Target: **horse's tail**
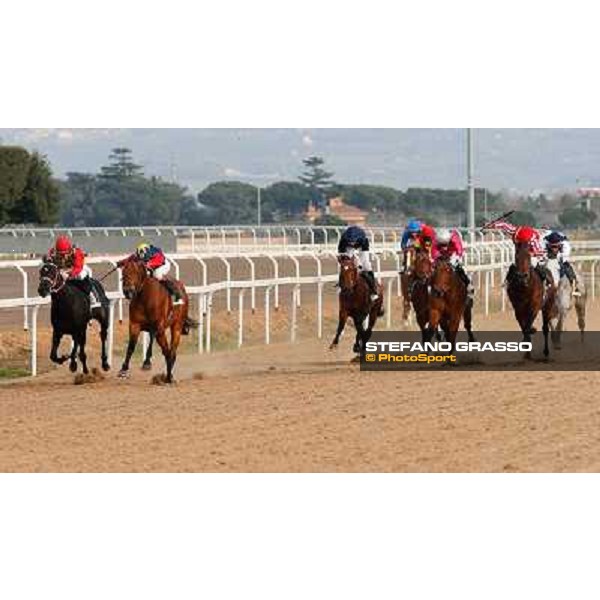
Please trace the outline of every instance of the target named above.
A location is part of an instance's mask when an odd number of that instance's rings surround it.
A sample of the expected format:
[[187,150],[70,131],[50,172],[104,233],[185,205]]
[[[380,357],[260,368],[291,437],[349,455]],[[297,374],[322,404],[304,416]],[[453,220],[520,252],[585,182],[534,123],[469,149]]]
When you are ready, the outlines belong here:
[[189,317],[186,317],[184,320],[182,329],[182,333],[185,335],[189,334],[190,330],[193,329],[195,330],[199,328],[199,322]]

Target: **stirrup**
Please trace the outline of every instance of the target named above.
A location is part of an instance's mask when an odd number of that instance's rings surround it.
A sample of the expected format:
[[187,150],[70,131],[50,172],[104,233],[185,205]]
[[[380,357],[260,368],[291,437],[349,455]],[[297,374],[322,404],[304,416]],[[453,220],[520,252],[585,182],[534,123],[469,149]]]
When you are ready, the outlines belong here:
[[576,287],[574,287],[572,291],[572,296],[575,297],[581,297],[582,295],[581,291]]
[[177,306],[182,305],[184,304],[184,300],[182,298],[176,299],[174,297],[173,302],[173,306]]
[[379,295],[374,293],[373,292],[370,296],[370,300],[373,301],[377,300],[379,297]]

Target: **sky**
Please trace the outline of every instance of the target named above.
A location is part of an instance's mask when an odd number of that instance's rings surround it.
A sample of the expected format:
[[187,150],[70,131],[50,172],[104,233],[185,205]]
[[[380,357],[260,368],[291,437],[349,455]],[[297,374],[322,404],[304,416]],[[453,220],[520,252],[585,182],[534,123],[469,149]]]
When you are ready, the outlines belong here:
[[[69,171],[97,172],[114,146],[131,147],[136,161],[144,166],[145,173],[175,180],[194,191],[199,191],[212,181],[231,179],[264,185],[277,180],[295,180],[302,168],[301,159],[313,154],[325,157],[327,166],[339,182],[381,184],[403,189],[414,187],[464,188],[466,184],[466,129],[123,129],[0,129],[0,143],[16,144],[40,151],[48,156],[56,175],[63,177]],[[600,183],[600,129],[474,129],[475,184],[495,190],[506,189],[524,192],[555,191]]]

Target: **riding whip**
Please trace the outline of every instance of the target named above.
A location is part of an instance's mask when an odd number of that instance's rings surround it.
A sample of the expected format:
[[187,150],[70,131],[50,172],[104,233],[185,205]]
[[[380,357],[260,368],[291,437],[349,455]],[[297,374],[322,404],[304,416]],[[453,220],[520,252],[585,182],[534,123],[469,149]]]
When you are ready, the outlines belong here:
[[497,218],[492,220],[485,224],[480,228],[480,232],[485,230],[494,224],[507,218],[511,216],[515,211],[514,209],[509,211]]

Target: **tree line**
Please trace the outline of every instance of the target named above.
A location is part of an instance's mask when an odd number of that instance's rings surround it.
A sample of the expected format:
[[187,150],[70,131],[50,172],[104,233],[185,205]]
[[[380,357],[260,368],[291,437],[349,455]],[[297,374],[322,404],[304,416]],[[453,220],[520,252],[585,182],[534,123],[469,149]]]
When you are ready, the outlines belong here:
[[[192,194],[184,187],[157,177],[145,175],[128,148],[114,148],[106,164],[96,174],[71,172],[63,179],[54,179],[48,159],[40,154],[17,147],[0,146],[0,225],[13,224],[81,226],[130,226],[155,224],[210,225],[255,224],[257,220],[258,188],[241,181],[219,181],[210,184],[198,194]],[[383,185],[337,183],[321,157],[312,156],[303,161],[303,170],[296,180],[275,182],[261,189],[261,208],[262,222],[271,224],[303,221],[309,204],[323,210],[322,223],[337,223],[336,218],[326,214],[327,200],[340,195],[346,203],[365,210],[370,223],[396,223],[414,217],[426,220],[434,225],[456,223],[458,218],[465,216],[466,194],[464,189],[409,188],[403,191]],[[578,198],[567,194],[551,200],[542,195],[535,197],[513,197],[479,188],[476,192],[476,210],[478,225],[509,209],[516,209],[511,219],[517,224],[544,225],[545,215],[557,215],[559,224],[566,227],[592,224],[596,219],[595,213],[588,211]]]

